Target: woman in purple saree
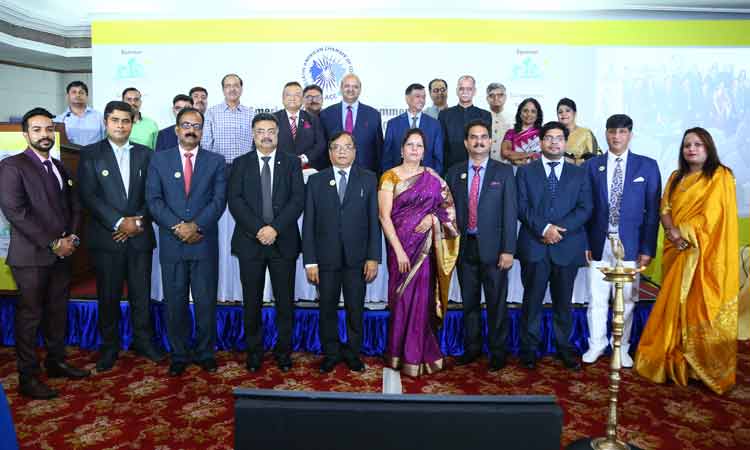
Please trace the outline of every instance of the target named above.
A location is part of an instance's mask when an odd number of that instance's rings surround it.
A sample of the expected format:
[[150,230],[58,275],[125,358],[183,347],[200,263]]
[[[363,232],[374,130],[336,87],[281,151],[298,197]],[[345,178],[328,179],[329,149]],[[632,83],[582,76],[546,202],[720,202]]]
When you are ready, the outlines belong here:
[[388,288],[390,319],[385,359],[386,366],[413,377],[442,370],[444,361],[436,333],[442,324],[448,299],[448,289],[458,253],[459,239],[455,224],[455,210],[450,192],[445,182],[431,169],[420,165],[424,150],[425,135],[418,128],[407,131],[402,144],[403,163],[384,173],[380,180],[379,195],[380,220],[387,240]]

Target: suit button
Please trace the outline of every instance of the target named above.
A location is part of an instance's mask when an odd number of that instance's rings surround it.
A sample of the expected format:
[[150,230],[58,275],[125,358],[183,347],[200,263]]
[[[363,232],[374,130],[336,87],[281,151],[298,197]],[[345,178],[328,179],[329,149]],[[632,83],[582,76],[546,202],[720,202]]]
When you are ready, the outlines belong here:
[[190,212],[189,208],[188,210],[187,208],[185,212],[187,213],[185,214],[187,214],[191,213]]

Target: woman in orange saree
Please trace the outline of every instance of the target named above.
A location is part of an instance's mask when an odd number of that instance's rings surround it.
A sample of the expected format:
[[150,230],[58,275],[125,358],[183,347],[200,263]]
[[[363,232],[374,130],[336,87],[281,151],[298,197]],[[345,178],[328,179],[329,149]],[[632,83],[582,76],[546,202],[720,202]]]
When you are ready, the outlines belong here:
[[736,368],[739,271],[738,221],[735,191],[735,180],[730,169],[720,163],[714,142],[710,134],[702,128],[693,128],[686,131],[681,146],[678,169],[670,177],[662,201],[661,212],[665,235],[663,262],[663,283],[639,343],[635,360],[635,369],[641,376],[662,384],[669,378],[681,386],[686,386],[689,378],[698,379],[719,395],[727,392],[735,383]]

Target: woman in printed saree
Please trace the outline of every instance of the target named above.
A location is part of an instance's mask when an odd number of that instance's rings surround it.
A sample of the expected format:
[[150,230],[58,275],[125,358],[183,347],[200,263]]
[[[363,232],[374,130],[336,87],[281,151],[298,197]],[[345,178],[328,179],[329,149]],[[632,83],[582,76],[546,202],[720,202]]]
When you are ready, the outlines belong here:
[[543,113],[539,102],[533,98],[526,98],[519,105],[515,117],[515,123],[513,127],[506,132],[501,145],[501,153],[504,158],[514,165],[524,165],[535,159],[539,159],[541,150],[539,139],[539,131],[541,127],[543,119]]
[[727,392],[735,383],[736,367],[739,270],[738,216],[735,193],[735,180],[730,169],[720,163],[714,142],[710,134],[702,128],[691,128],[684,133],[679,159],[679,168],[670,177],[662,200],[661,211],[665,233],[662,286],[640,340],[635,360],[635,369],[641,376],[662,384],[668,377],[681,386],[687,385],[689,377],[698,379],[719,395]]
[[449,189],[436,172],[420,164],[424,151],[425,136],[420,129],[408,130],[402,142],[403,163],[382,174],[379,190],[379,211],[382,228],[387,239],[388,289],[388,300],[390,312],[388,339],[385,355],[386,367],[399,369],[406,375],[414,377],[441,370],[444,366],[444,360],[436,334],[444,319],[451,276],[457,258],[459,241],[455,223],[455,211]]
[[580,166],[588,159],[602,153],[597,141],[594,135],[590,129],[578,126],[576,123],[577,109],[576,103],[571,99],[567,98],[562,98],[557,105],[557,114],[558,120],[568,129],[569,134],[565,151],[565,156],[567,161]]

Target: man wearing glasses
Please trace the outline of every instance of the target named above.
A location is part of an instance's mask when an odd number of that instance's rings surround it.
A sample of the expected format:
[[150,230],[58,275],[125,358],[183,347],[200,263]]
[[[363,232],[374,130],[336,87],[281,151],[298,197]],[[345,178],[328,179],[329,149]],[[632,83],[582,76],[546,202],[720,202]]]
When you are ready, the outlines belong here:
[[283,149],[287,149],[298,156],[303,167],[312,167],[316,169],[321,169],[329,165],[325,152],[326,145],[323,131],[318,117],[300,109],[303,103],[303,89],[297,81],[291,81],[284,86],[282,97],[284,108],[274,113],[279,123],[278,146]]
[[504,106],[507,100],[507,94],[505,86],[501,83],[493,82],[488,85],[486,89],[487,97],[487,102],[490,107],[490,112],[492,120],[491,125],[492,132],[491,137],[491,142],[490,157],[498,161],[506,162],[502,156],[501,151],[501,145],[506,132],[513,124],[504,112]]
[[319,117],[323,104],[323,90],[317,85],[313,84],[305,87],[303,93],[304,110],[314,116]]
[[[159,227],[159,253],[167,312],[167,331],[172,352],[169,376],[180,376],[192,361],[208,372],[214,372],[218,369],[215,357],[217,288],[218,280],[218,221],[226,206],[226,166],[224,156],[201,148],[204,120],[203,113],[189,106],[179,112],[176,119],[177,147],[153,154],[146,183],[146,198],[149,210]],[[190,350],[191,325],[188,294],[192,291],[194,303],[196,330],[195,347]]]
[[424,113],[438,120],[439,112],[447,108],[447,82],[442,79],[433,79],[428,85],[429,92],[433,105],[425,109]]

